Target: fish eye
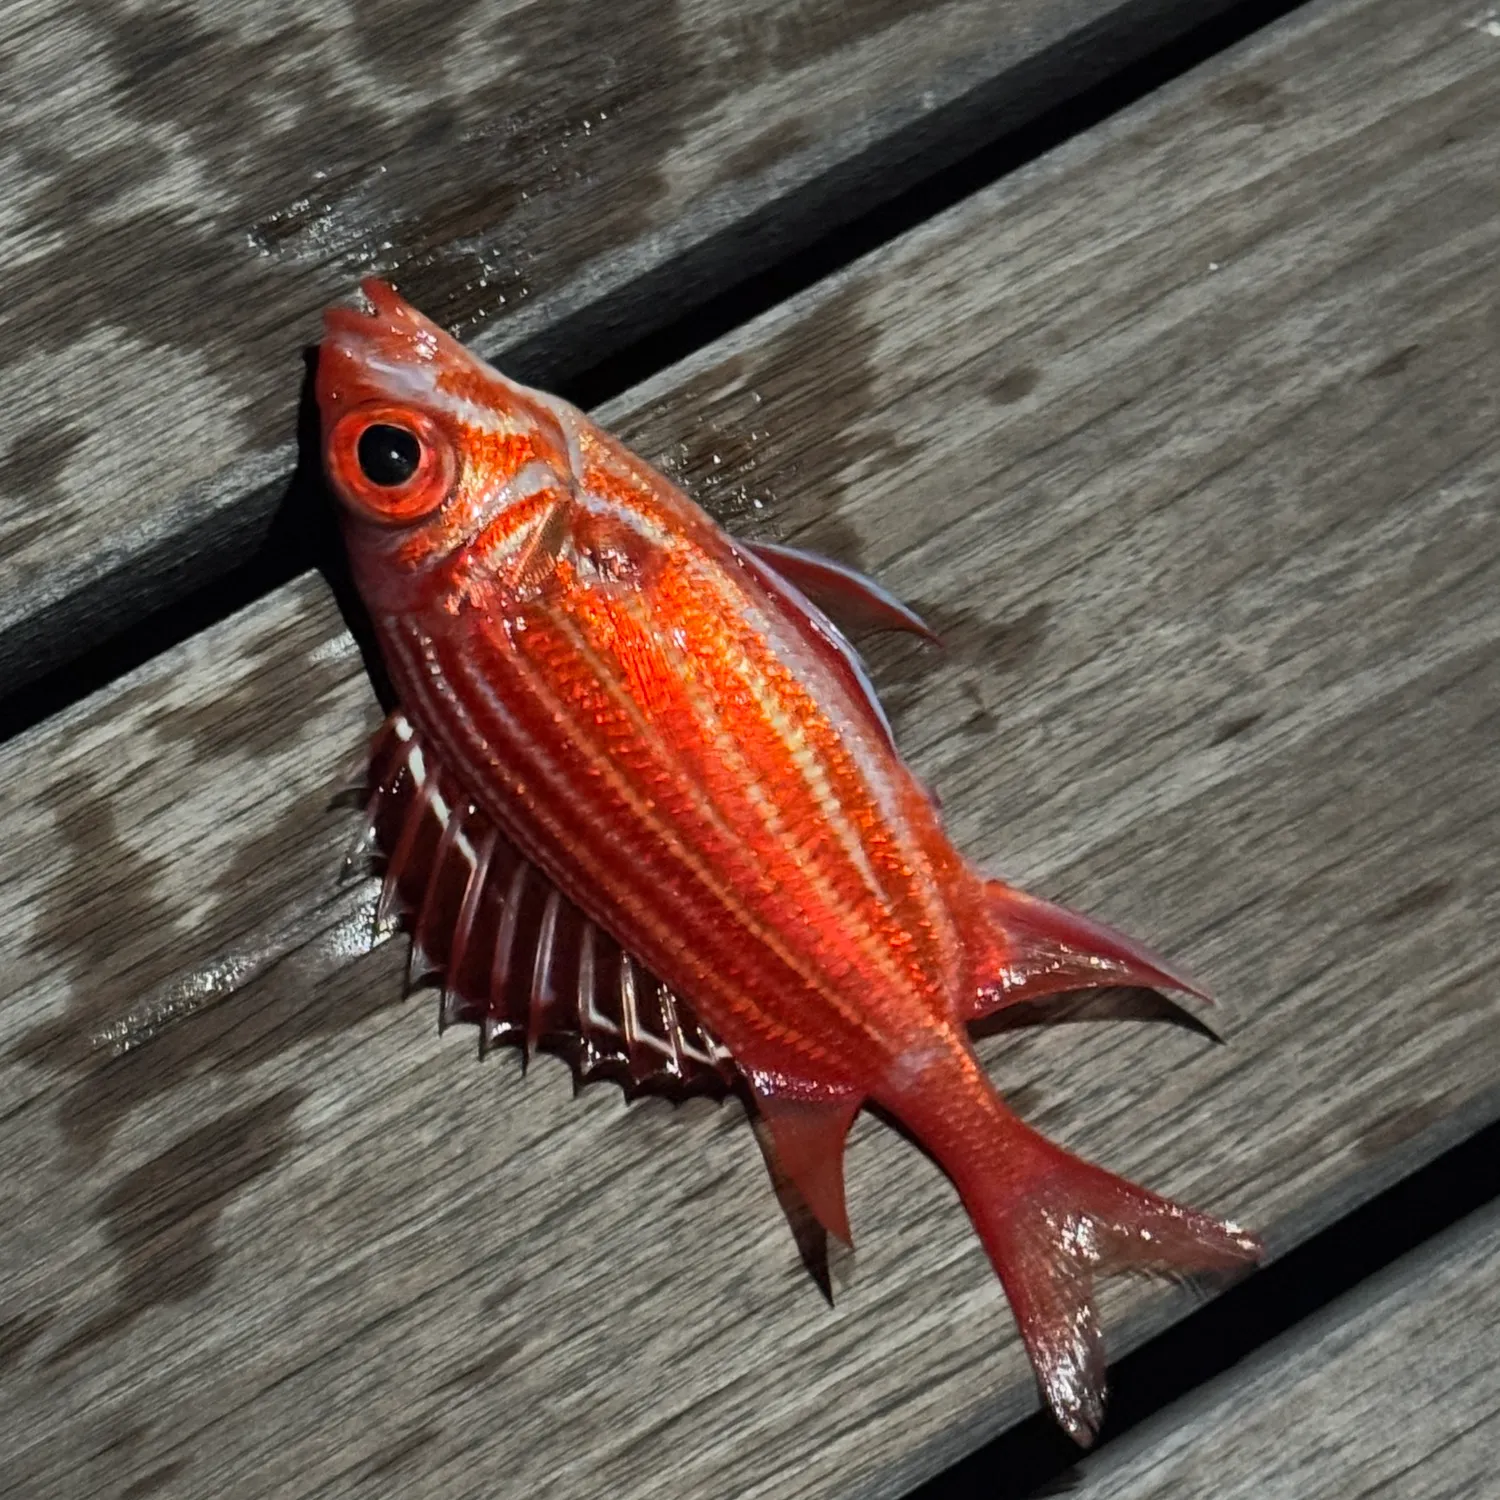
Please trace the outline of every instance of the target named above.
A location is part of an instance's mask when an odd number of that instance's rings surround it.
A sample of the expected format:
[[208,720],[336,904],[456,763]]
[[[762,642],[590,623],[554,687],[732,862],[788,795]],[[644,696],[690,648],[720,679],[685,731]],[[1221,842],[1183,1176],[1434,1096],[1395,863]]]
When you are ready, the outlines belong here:
[[416,472],[422,459],[422,446],[417,436],[404,427],[378,422],[366,427],[359,437],[356,448],[356,455],[360,470],[371,483],[381,487],[395,487],[406,483]]
[[434,416],[421,410],[389,402],[371,402],[339,415],[324,440],[325,471],[344,504],[364,519],[385,525],[406,526],[422,520],[439,509],[453,490],[459,461],[452,441]]

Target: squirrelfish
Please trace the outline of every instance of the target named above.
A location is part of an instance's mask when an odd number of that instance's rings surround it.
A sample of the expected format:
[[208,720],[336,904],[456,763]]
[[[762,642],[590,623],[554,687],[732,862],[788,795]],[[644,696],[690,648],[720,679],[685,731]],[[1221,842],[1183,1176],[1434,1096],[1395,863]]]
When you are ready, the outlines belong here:
[[1253,1234],[1161,1198],[1068,1154],[1025,1125],[1000,1099],[971,1047],[970,1024],[1016,1002],[1087,986],[1194,987],[1143,947],[1101,925],[980,874],[946,836],[935,800],[903,762],[860,661],[830,617],[923,632],[922,621],[876,585],[829,560],[731,537],[664,477],[566,402],[515,383],[482,362],[378,280],[362,284],[368,307],[328,310],[316,377],[326,471],[340,504],[350,561],[399,704],[372,747],[368,829],[385,857],[384,912],[404,914],[423,965],[441,979],[443,1020],[477,1022],[483,1041],[560,1048],[583,1079],[611,1075],[632,1088],[739,1090],[760,1120],[773,1168],[827,1232],[849,1241],[841,1158],[852,1118],[867,1103],[897,1119],[950,1177],[1001,1280],[1047,1403],[1070,1434],[1087,1443],[1101,1421],[1105,1362],[1092,1294],[1095,1271],[1140,1266],[1171,1270],[1234,1269],[1258,1258]]

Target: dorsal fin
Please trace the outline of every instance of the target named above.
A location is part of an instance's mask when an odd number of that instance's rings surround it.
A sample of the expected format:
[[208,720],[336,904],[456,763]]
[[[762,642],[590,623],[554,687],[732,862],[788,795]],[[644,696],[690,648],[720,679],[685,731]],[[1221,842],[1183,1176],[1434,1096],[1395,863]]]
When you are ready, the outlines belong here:
[[[961,1019],[971,1022],[1066,991],[1122,986],[1183,992],[1211,1004],[1211,998],[1197,982],[1131,938],[1099,922],[996,880],[987,880],[983,891],[988,922],[987,942],[981,962],[981,985]],[[1181,1020],[1180,1008],[1174,1005],[1150,1018]],[[1185,1024],[1206,1030],[1189,1015]]]
[[404,714],[396,712],[377,735],[371,752],[366,829],[355,849],[374,846],[386,860],[378,921],[399,915],[411,934],[417,979],[435,979],[441,988],[440,1024],[467,1023],[479,1025],[481,1049],[502,1044],[555,1051],[571,1062],[579,1085],[604,1077],[619,1082],[629,1095],[649,1090],[680,1098],[699,1092],[722,1097],[740,1080],[740,1070],[727,1050],[694,1015],[690,1006],[571,903],[462,789]]

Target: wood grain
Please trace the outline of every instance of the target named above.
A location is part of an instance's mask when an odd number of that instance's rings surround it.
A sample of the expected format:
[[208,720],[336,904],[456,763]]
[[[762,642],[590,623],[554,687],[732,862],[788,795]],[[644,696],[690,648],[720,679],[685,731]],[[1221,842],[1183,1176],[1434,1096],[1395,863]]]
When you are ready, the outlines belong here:
[[[910,757],[941,793],[959,843],[986,865],[1137,932],[1206,977],[1224,1000],[1225,1048],[1160,1028],[1074,1026],[986,1043],[996,1077],[1027,1117],[1070,1146],[1183,1199],[1263,1225],[1278,1252],[1500,1113],[1496,913],[1500,906],[1500,355],[1492,268],[1500,258],[1500,47],[1459,6],[1422,0],[1327,0],[625,399],[607,415],[735,522],[832,548],[922,604],[951,638],[945,656],[883,640],[870,653]],[[402,1005],[399,944],[359,957],[361,895],[334,878],[352,820],[326,801],[375,704],[322,585],[304,579],[0,752],[2,935],[0,1285],[0,1446],[18,1494],[287,1494],[896,1496],[1032,1409],[1036,1398],[994,1278],[937,1170],[879,1122],[860,1120],[850,1147],[850,1208],[861,1248],[830,1311],[801,1272],[737,1107],[626,1105],[611,1087],[572,1093],[560,1066],[474,1061],[471,1034],[437,1035],[427,1003]],[[198,987],[227,992],[221,1005],[112,1063],[87,1046],[94,1029]],[[1119,1353],[1188,1310],[1206,1289],[1119,1281],[1104,1298],[1111,1347]]]
[[1085,1463],[1068,1494],[1078,1500],[1191,1500],[1208,1494],[1228,1500],[1320,1500],[1357,1495],[1400,1495],[1403,1500],[1492,1497],[1499,1493],[1493,1457],[1500,1446],[1500,1363],[1495,1356],[1500,1324],[1500,1207],[1489,1207],[1346,1297],[1236,1370]]
[[317,312],[371,269],[392,276],[415,301],[530,379],[552,386],[1062,99],[1230,4],[1228,0],[1009,0],[1002,13],[984,0],[494,0],[217,3],[201,0],[145,9],[94,0],[11,0],[0,57],[0,242],[5,270],[0,322],[5,401],[0,430],[0,693],[253,556],[294,545],[308,495],[291,489],[303,345],[317,339]]

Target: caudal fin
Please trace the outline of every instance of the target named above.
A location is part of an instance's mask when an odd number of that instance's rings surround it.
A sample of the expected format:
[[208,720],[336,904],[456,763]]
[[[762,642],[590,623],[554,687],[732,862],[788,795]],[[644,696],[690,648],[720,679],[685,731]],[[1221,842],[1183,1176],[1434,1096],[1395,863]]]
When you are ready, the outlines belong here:
[[993,1160],[996,1169],[979,1180],[959,1183],[966,1205],[1005,1289],[1044,1398],[1061,1425],[1084,1447],[1092,1443],[1102,1420],[1105,1391],[1105,1354],[1093,1296],[1095,1273],[1142,1267],[1162,1271],[1226,1271],[1253,1265],[1263,1254],[1259,1238],[1239,1227],[1177,1205],[1061,1150],[1011,1116],[1005,1152]]

